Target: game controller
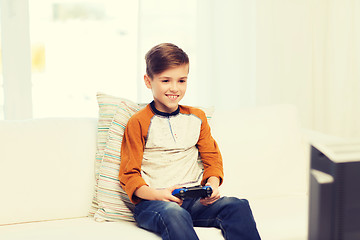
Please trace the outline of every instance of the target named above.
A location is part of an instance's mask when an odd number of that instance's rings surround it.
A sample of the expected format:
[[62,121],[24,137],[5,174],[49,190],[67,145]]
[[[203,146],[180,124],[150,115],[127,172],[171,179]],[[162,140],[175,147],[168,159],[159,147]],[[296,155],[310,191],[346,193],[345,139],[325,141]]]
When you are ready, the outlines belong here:
[[191,187],[185,188],[187,187],[176,189],[171,194],[183,200],[186,198],[201,198],[210,197],[212,194],[212,190],[211,186],[194,186],[196,187]]

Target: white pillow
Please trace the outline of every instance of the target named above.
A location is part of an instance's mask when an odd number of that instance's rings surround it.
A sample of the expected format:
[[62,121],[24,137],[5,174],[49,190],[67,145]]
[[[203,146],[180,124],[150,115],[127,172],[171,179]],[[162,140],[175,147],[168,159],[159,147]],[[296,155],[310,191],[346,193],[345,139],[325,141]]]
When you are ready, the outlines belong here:
[[99,170],[101,165],[104,154],[104,150],[106,146],[108,139],[109,133],[109,129],[112,123],[115,114],[118,110],[120,104],[125,103],[129,106],[137,107],[137,105],[129,100],[122,98],[113,96],[100,92],[97,93],[97,98],[99,109],[98,127],[97,136],[97,142],[95,158],[95,187],[93,196],[92,205],[89,212],[89,215],[92,216],[96,213],[99,207],[98,198],[97,196],[98,192]]
[[121,187],[118,179],[121,159],[120,160],[121,145],[126,124],[133,114],[143,107],[137,104],[127,101],[119,104],[118,109],[113,119],[108,131],[108,137],[104,151],[98,177],[98,189],[97,193],[99,208],[94,216],[97,221],[102,221],[106,220],[111,221],[123,220],[130,221],[134,221],[132,213],[130,209],[134,207],[133,206],[126,193]]

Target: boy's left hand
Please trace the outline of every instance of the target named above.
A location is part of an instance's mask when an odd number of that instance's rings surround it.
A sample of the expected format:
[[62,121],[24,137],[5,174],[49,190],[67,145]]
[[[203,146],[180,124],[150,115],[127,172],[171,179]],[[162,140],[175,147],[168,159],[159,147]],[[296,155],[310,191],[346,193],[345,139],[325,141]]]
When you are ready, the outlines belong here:
[[206,206],[210,205],[216,201],[220,198],[220,193],[218,188],[219,184],[218,181],[210,181],[210,177],[208,181],[205,185],[206,186],[211,186],[213,191],[211,196],[209,197],[204,198],[200,199],[200,203]]

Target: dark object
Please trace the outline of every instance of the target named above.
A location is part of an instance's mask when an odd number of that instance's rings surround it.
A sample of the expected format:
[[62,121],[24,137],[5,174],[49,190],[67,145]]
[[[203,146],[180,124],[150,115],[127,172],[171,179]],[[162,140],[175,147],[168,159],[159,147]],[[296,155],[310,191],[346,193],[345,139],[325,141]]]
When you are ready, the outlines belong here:
[[190,198],[201,198],[210,197],[212,193],[212,188],[209,186],[194,186],[196,187],[182,188],[176,189],[171,193],[175,196],[181,199]]
[[360,240],[360,142],[341,142],[343,143],[319,144],[314,144],[311,148],[310,195],[309,202],[309,223],[308,240]]

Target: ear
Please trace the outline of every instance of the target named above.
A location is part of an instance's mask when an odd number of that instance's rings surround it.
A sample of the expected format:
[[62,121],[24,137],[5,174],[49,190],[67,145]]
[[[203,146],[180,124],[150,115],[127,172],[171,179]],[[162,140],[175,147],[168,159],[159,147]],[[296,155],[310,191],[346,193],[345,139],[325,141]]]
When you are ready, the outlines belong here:
[[152,88],[151,83],[151,79],[146,73],[144,76],[144,81],[147,88],[150,89]]

